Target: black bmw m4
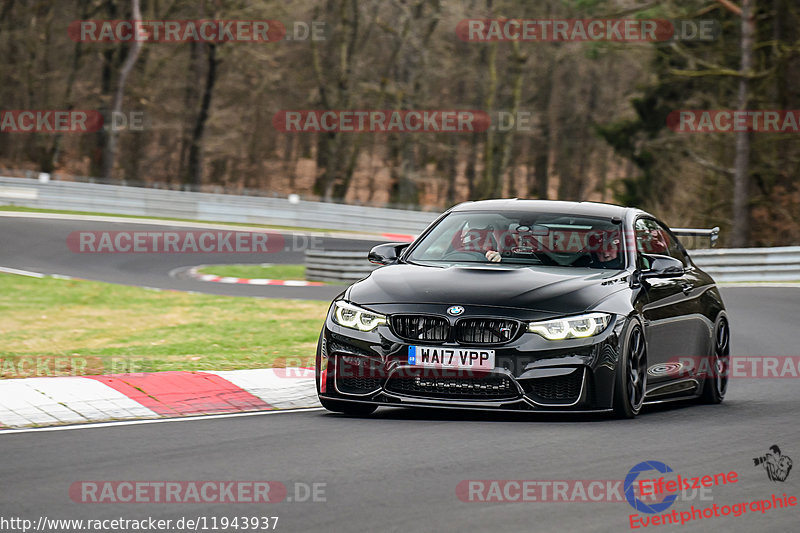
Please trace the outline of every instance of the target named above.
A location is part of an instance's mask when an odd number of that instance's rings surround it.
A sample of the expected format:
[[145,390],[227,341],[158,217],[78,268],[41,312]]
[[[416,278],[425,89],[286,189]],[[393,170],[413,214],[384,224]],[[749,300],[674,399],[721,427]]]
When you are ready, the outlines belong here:
[[329,410],[354,415],[368,415],[381,405],[551,412],[612,411],[621,417],[635,417],[645,404],[687,399],[719,404],[726,393],[730,330],[722,297],[712,278],[695,265],[676,235],[708,236],[715,240],[718,230],[673,230],[645,211],[606,204],[524,200],[490,200],[460,204],[440,216],[412,243],[391,243],[374,247],[368,260],[384,265],[354,284],[333,301],[320,336],[316,358],[317,387],[321,404]]

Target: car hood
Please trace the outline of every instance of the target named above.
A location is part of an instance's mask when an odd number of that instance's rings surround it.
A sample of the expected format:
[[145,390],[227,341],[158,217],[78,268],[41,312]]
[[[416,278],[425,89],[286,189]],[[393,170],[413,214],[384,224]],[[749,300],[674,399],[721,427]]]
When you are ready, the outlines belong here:
[[563,314],[582,312],[612,293],[627,287],[627,272],[563,267],[525,267],[521,268],[494,266],[450,266],[445,268],[407,264],[398,264],[377,269],[371,275],[351,286],[346,295],[351,302],[364,305],[401,304],[420,304],[473,305],[523,309],[548,313]]

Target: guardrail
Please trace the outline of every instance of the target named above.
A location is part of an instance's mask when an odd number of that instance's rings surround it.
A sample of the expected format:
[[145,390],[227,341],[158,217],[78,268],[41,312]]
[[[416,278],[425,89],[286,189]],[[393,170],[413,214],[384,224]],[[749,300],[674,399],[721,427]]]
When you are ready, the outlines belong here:
[[753,281],[800,281],[800,245],[792,247],[717,249],[694,250],[689,252],[695,263],[717,281],[722,282]]
[[[695,263],[718,282],[759,281],[800,281],[800,247],[781,247],[757,249],[705,249],[689,251]],[[356,281],[366,276],[379,266],[368,263],[366,251],[335,251],[307,250],[305,255],[307,279],[315,281]]]
[[370,263],[367,259],[367,251],[339,251],[317,250],[307,249],[305,253],[305,278],[310,281],[331,281],[354,282],[366,276],[380,266]]
[[195,192],[66,181],[42,181],[26,178],[0,177],[0,205],[15,205],[37,208],[95,212],[115,214],[286,226],[305,228],[375,233],[419,234],[439,213],[340,204],[288,199]]

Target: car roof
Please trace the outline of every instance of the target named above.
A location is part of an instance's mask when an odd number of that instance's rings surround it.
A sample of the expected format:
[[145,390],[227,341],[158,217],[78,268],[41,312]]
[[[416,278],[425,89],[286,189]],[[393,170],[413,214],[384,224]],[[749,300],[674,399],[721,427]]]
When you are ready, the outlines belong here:
[[493,199],[480,201],[466,202],[453,207],[451,211],[455,212],[478,211],[488,210],[493,211],[528,211],[541,213],[568,214],[582,215],[624,219],[626,214],[631,211],[642,212],[637,209],[611,204],[592,202],[579,202],[544,200],[508,199]]

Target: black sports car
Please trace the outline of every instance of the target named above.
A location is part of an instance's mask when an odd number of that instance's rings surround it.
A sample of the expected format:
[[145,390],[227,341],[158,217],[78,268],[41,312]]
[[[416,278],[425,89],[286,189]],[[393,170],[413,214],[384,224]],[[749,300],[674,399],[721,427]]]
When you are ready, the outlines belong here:
[[642,210],[605,204],[523,200],[492,200],[460,204],[440,216],[412,243],[391,243],[373,247],[368,259],[384,266],[351,286],[333,301],[318,343],[316,371],[319,400],[328,410],[356,415],[368,415],[379,406],[411,406],[551,412],[564,411],[613,411],[621,417],[636,417],[644,404],[694,398],[710,403],[721,403],[726,391],[730,333],[724,304],[713,279],[694,264],[676,235],[717,236],[718,230],[673,230]]

